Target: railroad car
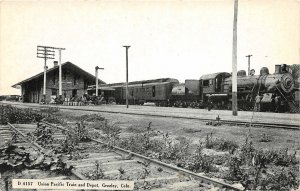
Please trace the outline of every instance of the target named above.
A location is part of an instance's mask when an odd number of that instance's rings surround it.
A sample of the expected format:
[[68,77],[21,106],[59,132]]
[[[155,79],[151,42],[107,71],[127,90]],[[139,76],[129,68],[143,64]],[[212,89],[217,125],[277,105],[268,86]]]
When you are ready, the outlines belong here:
[[[138,104],[142,105],[146,102],[153,102],[159,106],[167,106],[168,100],[170,99],[172,88],[180,82],[176,79],[170,78],[159,78],[161,79],[146,80],[140,81],[136,81],[128,83],[128,98],[129,104]],[[126,83],[119,83],[115,84],[107,84],[98,86],[100,96],[101,94],[105,97],[108,95],[114,97],[117,104],[122,104],[126,103]],[[95,92],[95,86],[89,86],[88,91],[90,95]],[[107,87],[111,88],[109,92],[104,89],[109,88]]]
[[204,107],[201,94],[202,96],[201,80],[193,80],[189,79],[191,80],[185,80],[185,83],[175,85],[172,89],[171,93],[171,97],[169,101],[169,106],[181,107],[185,107],[200,108]]
[[[219,109],[231,109],[232,85],[232,81],[231,74],[226,72],[218,72],[220,73],[206,74],[201,76],[199,80],[185,80],[185,83],[179,83],[178,79],[168,78],[164,78],[149,80],[130,82],[128,85],[128,99],[130,104],[142,104],[146,102],[153,102],[158,106],[190,107],[199,108],[213,107]],[[259,105],[259,110],[264,111],[286,111],[298,109],[294,98],[299,99],[299,95],[295,93],[295,81],[292,75],[289,71],[287,65],[275,65],[275,74],[269,74],[268,68],[263,67],[260,71],[260,75],[246,75],[246,72],[242,70],[237,73],[237,82],[238,106],[240,110],[252,110]],[[112,96],[118,104],[124,104],[126,100],[126,83],[118,83],[116,84],[107,84],[99,86],[99,91],[105,96]],[[95,85],[89,89],[95,91]]]

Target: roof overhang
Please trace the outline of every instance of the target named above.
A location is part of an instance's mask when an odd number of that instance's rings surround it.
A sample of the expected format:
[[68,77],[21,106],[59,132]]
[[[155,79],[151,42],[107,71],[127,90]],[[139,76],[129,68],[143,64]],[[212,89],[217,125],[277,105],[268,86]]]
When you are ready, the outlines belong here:
[[[87,72],[74,64],[70,62],[66,62],[61,65],[63,69],[67,67],[71,67],[75,70],[83,75],[87,78],[91,78],[89,79],[94,80],[96,79],[95,76]],[[31,81],[39,78],[43,76],[44,74],[44,72],[42,72],[38,74],[24,80],[13,85],[12,86],[12,87],[17,88],[21,86],[21,85]],[[56,66],[47,70],[47,74],[59,69],[59,66]],[[105,82],[99,79],[99,83],[101,84],[105,84]]]

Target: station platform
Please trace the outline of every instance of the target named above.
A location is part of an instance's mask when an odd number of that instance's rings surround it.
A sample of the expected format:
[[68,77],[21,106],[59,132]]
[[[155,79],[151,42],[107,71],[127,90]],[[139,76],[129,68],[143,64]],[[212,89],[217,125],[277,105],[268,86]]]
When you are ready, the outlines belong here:
[[237,116],[232,116],[232,111],[226,110],[213,110],[189,108],[162,107],[151,106],[147,106],[129,105],[129,108],[126,108],[126,105],[101,105],[93,106],[95,105],[81,106],[74,106],[52,105],[44,105],[32,103],[8,102],[1,101],[0,103],[9,104],[22,107],[57,107],[61,109],[83,110],[99,112],[123,113],[126,114],[140,114],[156,116],[175,117],[182,117],[194,119],[202,119],[213,120],[219,116],[221,120],[233,120],[247,122],[255,122],[268,123],[281,124],[300,125],[300,114],[286,113],[257,112],[249,111],[239,111]]

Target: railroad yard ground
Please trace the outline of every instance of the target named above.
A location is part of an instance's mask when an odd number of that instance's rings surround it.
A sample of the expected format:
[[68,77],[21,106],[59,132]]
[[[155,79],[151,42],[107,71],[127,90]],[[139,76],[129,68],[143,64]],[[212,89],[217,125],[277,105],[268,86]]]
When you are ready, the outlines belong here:
[[[292,176],[296,175],[294,185],[299,185],[300,136],[300,131],[280,128],[255,127],[243,125],[223,124],[218,122],[215,118],[219,117],[223,120],[230,120],[254,122],[276,123],[296,125],[300,125],[300,114],[243,112],[239,112],[237,117],[231,116],[231,111],[211,110],[211,111],[188,108],[169,108],[145,106],[130,106],[126,110],[126,106],[112,105],[88,106],[76,106],[60,107],[54,106],[50,109],[46,105],[30,104],[23,104],[15,103],[14,105],[20,108],[26,108],[32,106],[35,111],[42,112],[47,110],[52,110],[50,122],[61,122],[60,125],[64,126],[75,126],[76,122],[84,121],[89,134],[95,138],[103,137],[103,124],[106,119],[110,127],[116,127],[119,136],[110,136],[109,140],[116,139],[118,146],[123,146],[127,149],[130,148],[137,152],[142,152],[141,154],[149,156],[177,166],[187,168],[192,171],[211,177],[225,179],[226,182],[233,183],[238,185],[247,184],[239,174],[240,168],[244,172],[251,174],[251,166],[262,174],[259,178],[265,177],[267,173],[272,177],[266,182],[279,181],[274,179],[283,170],[288,170],[294,167],[298,170]],[[154,148],[142,149],[137,146],[145,144],[141,137],[148,138],[155,143],[164,143],[169,152],[162,155]],[[200,149],[203,163],[195,165],[194,154]],[[104,121],[84,120],[83,116],[101,116]],[[246,159],[240,156],[248,155],[251,149],[260,151]],[[245,160],[247,164],[236,167],[233,163],[239,163],[239,160]],[[264,188],[263,180],[259,185],[258,189]],[[269,160],[265,156],[272,156]],[[286,175],[287,180],[292,178]],[[283,172],[280,176],[288,174]],[[207,120],[200,120],[196,118],[201,118]],[[148,146],[153,147],[152,142]],[[261,168],[266,170],[261,172]],[[253,176],[249,182],[253,181]],[[255,181],[259,177],[254,177]],[[248,151],[244,153],[243,149]]]
[[[121,136],[128,137],[138,132],[145,132],[148,125],[151,121],[151,128],[156,131],[159,131],[161,134],[168,133],[170,137],[175,138],[184,137],[190,140],[193,145],[197,145],[200,141],[204,142],[206,137],[212,133],[213,138],[220,139],[224,139],[237,142],[239,144],[243,144],[247,136],[249,136],[253,142],[254,146],[264,149],[276,149],[289,148],[291,152],[297,151],[297,155],[300,159],[300,132],[291,130],[281,129],[275,129],[260,127],[248,127],[242,126],[222,125],[218,126],[208,125],[204,121],[185,119],[167,118],[137,115],[133,115],[113,113],[85,111],[75,110],[60,110],[62,118],[67,118],[89,114],[98,114],[109,120],[112,123],[118,124],[122,129]],[[265,142],[261,141],[265,135],[271,141]],[[218,117],[216,113],[214,117]]]

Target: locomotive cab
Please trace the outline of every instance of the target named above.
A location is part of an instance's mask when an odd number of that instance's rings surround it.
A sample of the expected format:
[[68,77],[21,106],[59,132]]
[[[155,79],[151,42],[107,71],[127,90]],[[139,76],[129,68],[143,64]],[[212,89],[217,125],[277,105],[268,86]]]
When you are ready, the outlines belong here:
[[223,73],[217,73],[205,75],[201,76],[200,80],[202,81],[202,90],[203,94],[214,94],[223,93],[224,91],[223,87],[224,83],[224,79],[230,76],[230,74],[225,72],[221,72]]
[[212,104],[208,102],[211,102],[219,108],[222,108],[227,106],[227,104],[225,100],[227,100],[228,94],[226,93],[224,93],[224,81],[228,76],[229,78],[230,74],[225,72],[219,72],[221,73],[217,73],[205,75],[201,76],[200,81],[203,83],[201,84],[202,90],[202,98],[203,102],[207,104]]

